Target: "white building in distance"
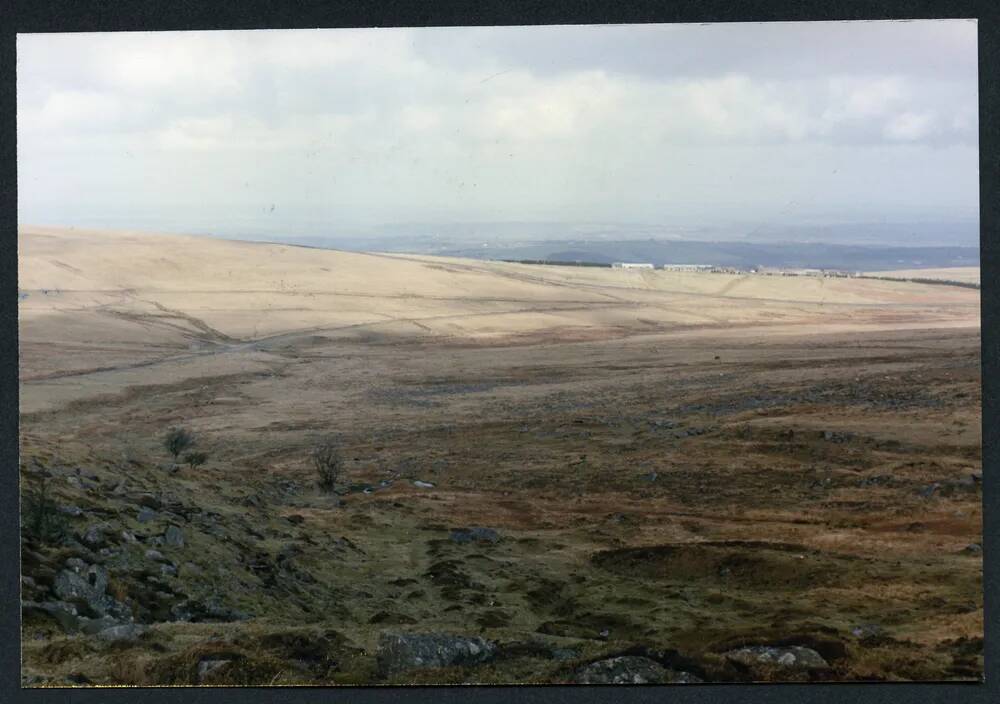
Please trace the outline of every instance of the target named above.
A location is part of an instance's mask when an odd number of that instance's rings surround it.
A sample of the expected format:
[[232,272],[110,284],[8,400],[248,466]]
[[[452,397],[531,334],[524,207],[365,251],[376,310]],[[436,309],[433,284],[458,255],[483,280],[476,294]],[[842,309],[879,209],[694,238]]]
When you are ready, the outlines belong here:
[[665,264],[661,269],[668,271],[707,271],[713,268],[713,265],[699,264]]
[[654,269],[654,265],[651,263],[642,263],[620,262],[616,262],[612,264],[612,268],[625,269]]

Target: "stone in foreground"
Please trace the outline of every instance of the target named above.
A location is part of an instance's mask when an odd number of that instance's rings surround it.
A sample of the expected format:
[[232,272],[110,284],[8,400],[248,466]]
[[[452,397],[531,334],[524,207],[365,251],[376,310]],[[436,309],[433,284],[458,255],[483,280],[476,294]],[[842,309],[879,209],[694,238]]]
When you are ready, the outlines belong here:
[[479,637],[456,636],[443,634],[416,634],[382,633],[379,639],[377,651],[378,670],[384,677],[415,669],[425,669],[478,664],[488,661],[496,652],[495,645]]
[[102,630],[97,633],[97,638],[110,642],[134,642],[147,631],[146,627],[136,624],[121,624]]
[[634,656],[620,656],[591,663],[579,669],[573,681],[579,684],[621,684],[634,685],[638,684],[699,683],[701,679],[689,673],[673,671],[646,657]]
[[451,530],[450,540],[459,544],[474,542],[497,543],[500,539],[499,535],[494,529],[483,527],[475,527],[471,528],[460,528]]
[[751,667],[757,665],[770,665],[793,670],[806,670],[821,669],[829,667],[825,659],[813,649],[800,646],[746,646],[726,653],[725,657],[732,662]]

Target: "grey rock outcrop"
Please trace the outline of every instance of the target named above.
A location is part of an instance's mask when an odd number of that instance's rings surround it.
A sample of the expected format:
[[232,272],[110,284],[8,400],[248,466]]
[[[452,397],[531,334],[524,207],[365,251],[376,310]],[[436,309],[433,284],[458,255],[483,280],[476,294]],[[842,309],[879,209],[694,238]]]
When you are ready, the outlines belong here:
[[178,527],[173,525],[169,525],[166,530],[163,537],[165,544],[172,547],[184,547],[184,536],[182,530]]
[[803,670],[823,669],[829,667],[825,659],[817,652],[810,648],[799,646],[765,646],[748,646],[736,649],[725,653],[725,657],[732,662],[751,667],[757,665],[770,665],[788,669]]
[[146,632],[146,627],[134,623],[115,625],[97,632],[97,638],[109,642],[134,642]]
[[231,663],[231,660],[225,659],[219,659],[215,660],[203,660],[198,663],[198,681],[201,682],[214,673],[218,672]]
[[700,678],[688,672],[672,670],[649,658],[638,656],[619,656],[590,663],[577,670],[573,681],[580,684],[658,684],[671,683],[682,684],[703,682]]
[[60,600],[84,607],[98,616],[111,616],[120,620],[131,620],[132,615],[129,608],[106,593],[108,582],[108,576],[104,568],[98,565],[85,566],[80,560],[68,560],[66,568],[56,575],[53,585],[53,591]]
[[485,662],[492,658],[496,652],[496,646],[480,637],[459,636],[442,634],[416,634],[382,633],[379,638],[376,656],[380,673],[385,677],[414,669],[437,668],[452,666],[472,665]]
[[657,684],[665,682],[667,678],[667,670],[662,665],[648,658],[636,656],[621,656],[591,663],[579,669],[574,678],[575,682],[581,684]]
[[482,527],[474,527],[472,528],[461,528],[452,530],[449,537],[451,541],[462,544],[472,542],[498,543],[501,537],[494,529]]
[[80,537],[81,542],[92,549],[97,549],[107,545],[107,540],[106,531],[111,529],[105,524],[96,524],[88,527]]
[[78,632],[81,628],[82,620],[73,604],[59,601],[51,602],[43,602],[23,601],[22,606],[22,613],[26,615],[33,613],[40,613],[48,616],[55,620],[62,630],[68,633]]

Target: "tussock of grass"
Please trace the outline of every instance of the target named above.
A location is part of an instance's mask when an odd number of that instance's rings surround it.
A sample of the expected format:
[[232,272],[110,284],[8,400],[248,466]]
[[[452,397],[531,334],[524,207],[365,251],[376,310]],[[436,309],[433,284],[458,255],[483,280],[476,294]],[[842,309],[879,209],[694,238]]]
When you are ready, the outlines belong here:
[[[191,685],[204,684],[249,686],[277,681],[285,672],[287,666],[280,661],[266,656],[253,655],[226,642],[208,642],[198,644],[168,656],[125,663],[113,676],[123,683],[141,686],[158,685]],[[199,666],[203,661],[231,661],[227,664],[209,674],[203,680],[199,678]]]
[[93,653],[96,649],[93,643],[87,639],[79,637],[73,637],[54,640],[45,644],[38,652],[38,660],[50,664],[57,664],[72,660],[80,660]]

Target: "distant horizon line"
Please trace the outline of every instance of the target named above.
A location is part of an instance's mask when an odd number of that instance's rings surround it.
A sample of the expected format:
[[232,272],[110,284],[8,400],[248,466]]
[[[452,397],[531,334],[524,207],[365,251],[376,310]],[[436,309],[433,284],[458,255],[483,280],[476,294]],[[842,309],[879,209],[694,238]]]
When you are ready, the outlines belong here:
[[[601,242],[605,243],[648,242],[749,245],[760,246],[789,246],[820,245],[874,249],[892,249],[897,248],[920,249],[951,248],[981,250],[980,244],[958,243],[889,243],[885,244],[852,242],[840,242],[820,239],[755,241],[747,239],[686,239],[682,237],[658,237],[654,236],[634,237],[623,236],[619,238],[603,240],[583,237],[527,239],[517,241],[524,244],[553,243],[580,243]],[[267,233],[224,234],[220,232],[147,229],[140,227],[116,227],[35,223],[23,223],[19,222],[17,226],[19,235],[23,229],[77,230],[97,233],[128,234],[159,236],[203,237],[248,243],[306,247],[317,249],[336,249],[336,247],[297,243],[278,235]],[[309,240],[360,239],[358,235],[325,235],[288,233],[283,237]],[[903,226],[916,223],[896,222],[891,223],[853,222],[837,224],[854,226],[870,224]],[[377,236],[383,239],[405,239],[409,237],[425,237],[429,235],[416,235],[394,234]],[[541,224],[543,221],[528,221],[510,222],[498,221],[484,224]],[[708,229],[721,229],[721,227],[704,226]],[[473,223],[449,223],[456,226]],[[811,227],[826,227],[819,224]],[[551,224],[571,224],[552,222]]]

